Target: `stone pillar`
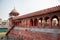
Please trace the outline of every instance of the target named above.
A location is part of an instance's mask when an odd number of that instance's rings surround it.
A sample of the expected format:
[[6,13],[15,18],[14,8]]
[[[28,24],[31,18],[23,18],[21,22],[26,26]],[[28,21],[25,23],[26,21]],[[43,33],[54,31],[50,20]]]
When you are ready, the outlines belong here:
[[17,25],[18,27],[18,23],[17,21]]
[[47,22],[47,27],[50,28],[51,28],[51,18],[49,18]]
[[33,20],[33,28],[34,26],[34,18]]
[[29,20],[25,19],[25,26],[28,27],[27,25],[27,21]]
[[60,28],[60,16],[59,19],[59,24],[58,28]]
[[27,26],[30,27],[31,27],[30,24],[30,19],[28,19]]
[[19,25],[19,20],[18,22],[18,27]]
[[14,25],[17,26],[17,22],[16,21]]
[[38,22],[38,28],[39,26],[39,18],[37,18]]
[[26,26],[29,27],[30,27],[30,19],[27,19],[26,22]]
[[19,23],[19,26],[22,27],[22,24],[21,26],[22,23]]
[[39,27],[39,18],[37,18],[37,27]]
[[23,19],[21,22],[21,27],[23,27]]
[[45,26],[45,21],[43,17],[42,24],[43,29]]

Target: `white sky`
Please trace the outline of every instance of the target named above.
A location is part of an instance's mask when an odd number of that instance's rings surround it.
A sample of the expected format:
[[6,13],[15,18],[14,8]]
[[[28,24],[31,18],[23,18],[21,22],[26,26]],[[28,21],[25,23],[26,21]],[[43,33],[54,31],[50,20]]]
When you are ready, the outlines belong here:
[[15,9],[21,14],[19,15],[22,15],[36,11],[44,9],[49,8],[53,6],[60,5],[60,0],[0,0],[0,18],[2,18],[4,20],[8,19],[9,15],[10,12],[12,12],[10,11],[14,9],[14,5],[15,5]]

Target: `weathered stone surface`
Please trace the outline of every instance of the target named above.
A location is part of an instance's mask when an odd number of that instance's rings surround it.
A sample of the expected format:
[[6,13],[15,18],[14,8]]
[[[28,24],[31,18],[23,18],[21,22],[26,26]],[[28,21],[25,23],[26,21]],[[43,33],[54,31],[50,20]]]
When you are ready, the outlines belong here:
[[[53,33],[46,33],[46,32],[32,32],[32,31],[23,31],[23,30],[18,31],[17,33],[14,33],[12,34],[10,33],[9,36],[11,37],[12,36],[16,38],[18,37],[18,38],[22,38],[23,40],[60,40],[60,34],[54,35]],[[10,34],[11,34],[11,35]]]

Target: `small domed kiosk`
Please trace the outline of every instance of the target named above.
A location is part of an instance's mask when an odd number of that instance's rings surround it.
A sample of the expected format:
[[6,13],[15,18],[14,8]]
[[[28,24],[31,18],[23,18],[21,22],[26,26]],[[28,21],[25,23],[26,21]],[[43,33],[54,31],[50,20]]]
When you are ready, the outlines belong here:
[[9,13],[9,16],[18,16],[19,14],[15,8]]

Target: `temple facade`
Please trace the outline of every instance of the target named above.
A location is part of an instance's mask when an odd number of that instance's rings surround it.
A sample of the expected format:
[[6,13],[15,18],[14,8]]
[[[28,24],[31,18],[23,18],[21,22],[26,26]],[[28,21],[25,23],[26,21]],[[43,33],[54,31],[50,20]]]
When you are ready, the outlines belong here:
[[[45,30],[45,29],[50,29],[51,31],[53,29],[55,30],[55,29],[60,29],[60,5],[54,7],[48,8],[48,9],[40,10],[40,11],[33,12],[25,15],[26,15],[18,16],[19,14],[15,9],[14,10],[12,10],[12,12],[9,14],[10,18],[9,18],[9,24],[11,28],[10,28],[10,30],[7,32],[7,34],[6,34],[7,36],[15,37],[16,39],[17,37],[23,37],[24,40],[28,40],[29,39],[29,40],[43,40],[44,39],[44,40],[57,40],[57,39],[60,40],[60,33],[58,32],[58,34],[55,34],[58,35],[56,37],[52,36],[52,34],[49,33],[49,32],[43,32],[43,33],[42,32],[34,32],[36,29],[34,29],[34,28],[38,28],[40,30],[40,29],[44,29]],[[31,30],[27,30],[29,27],[30,29],[33,28],[34,30],[33,32]],[[44,36],[41,35],[47,35],[48,37],[46,37],[44,38]],[[22,28],[23,30],[20,30],[19,28]],[[52,37],[52,38],[49,38],[49,37]],[[53,33],[53,32],[50,32]],[[44,34],[45,33],[45,34]],[[39,34],[39,35],[38,34]],[[28,36],[28,37],[27,37]],[[59,36],[59,37],[58,37]],[[25,37],[26,37],[26,38]],[[27,39],[26,39],[27,38]],[[29,38],[30,38],[30,39]]]

